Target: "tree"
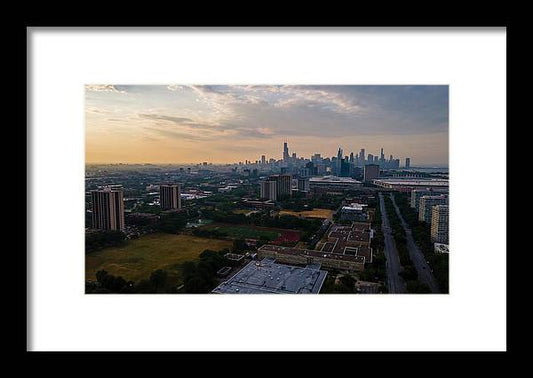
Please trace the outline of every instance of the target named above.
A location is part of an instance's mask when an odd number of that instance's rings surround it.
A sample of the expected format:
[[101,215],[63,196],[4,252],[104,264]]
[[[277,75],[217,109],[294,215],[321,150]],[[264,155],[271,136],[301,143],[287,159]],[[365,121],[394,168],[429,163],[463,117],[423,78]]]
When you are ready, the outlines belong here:
[[102,284],[104,282],[105,278],[108,274],[108,272],[104,270],[101,270],[96,273],[96,278],[98,282]]
[[247,245],[244,239],[235,239],[233,242],[233,249],[232,247],[233,252],[239,252],[244,251],[247,247]]
[[152,284],[154,288],[154,292],[158,293],[158,289],[162,287],[166,284],[167,278],[168,275],[166,271],[159,269],[151,273],[150,277],[150,281]]
[[167,233],[175,233],[181,229],[186,226],[187,220],[187,216],[185,212],[172,211],[167,213],[161,214],[161,217],[159,225],[159,231]]
[[210,287],[209,283],[203,278],[200,276],[195,276],[185,282],[184,284],[184,288],[187,293],[205,293],[209,291]]

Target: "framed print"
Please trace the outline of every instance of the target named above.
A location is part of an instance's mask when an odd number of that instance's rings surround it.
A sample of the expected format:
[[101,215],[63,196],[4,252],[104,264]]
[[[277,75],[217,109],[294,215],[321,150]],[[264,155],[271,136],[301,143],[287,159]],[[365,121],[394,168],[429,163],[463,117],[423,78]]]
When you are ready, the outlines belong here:
[[28,254],[28,351],[505,351],[506,342],[506,207],[492,205],[506,196],[506,180],[492,180],[486,191],[487,176],[506,173],[506,28],[459,29],[431,28],[197,28],[36,28],[28,28],[28,122],[31,214]]

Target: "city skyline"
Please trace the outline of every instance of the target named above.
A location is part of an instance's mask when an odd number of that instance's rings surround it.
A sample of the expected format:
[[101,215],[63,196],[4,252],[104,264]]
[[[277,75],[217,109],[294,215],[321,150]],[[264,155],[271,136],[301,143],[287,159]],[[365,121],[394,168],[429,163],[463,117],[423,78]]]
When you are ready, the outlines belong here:
[[261,155],[278,160],[283,158],[280,145],[288,140],[292,153],[308,158],[318,152],[324,157],[333,157],[340,145],[347,156],[351,152],[357,154],[362,147],[369,153],[379,155],[381,148],[402,160],[409,156],[414,166],[448,166],[448,86],[249,86],[111,85],[86,85],[86,163],[122,163],[189,164],[205,161],[215,164],[231,164],[236,162],[261,160]]

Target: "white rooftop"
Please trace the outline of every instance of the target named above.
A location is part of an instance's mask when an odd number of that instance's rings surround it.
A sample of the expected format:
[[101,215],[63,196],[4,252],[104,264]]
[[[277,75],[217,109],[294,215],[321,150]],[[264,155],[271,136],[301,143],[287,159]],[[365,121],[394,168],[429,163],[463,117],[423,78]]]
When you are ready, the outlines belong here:
[[342,177],[330,175],[325,175],[327,176],[317,177],[312,177],[308,180],[311,182],[325,182],[325,183],[329,182],[350,183],[360,183],[360,181],[354,179],[349,177]]

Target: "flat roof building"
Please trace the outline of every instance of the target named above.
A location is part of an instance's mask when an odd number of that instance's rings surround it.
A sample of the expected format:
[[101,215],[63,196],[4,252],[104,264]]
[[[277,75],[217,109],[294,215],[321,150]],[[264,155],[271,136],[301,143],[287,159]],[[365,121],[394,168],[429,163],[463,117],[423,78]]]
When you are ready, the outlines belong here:
[[272,201],[276,201],[278,197],[278,193],[277,186],[278,188],[278,183],[277,181],[267,180],[269,181],[264,181],[260,182],[260,196],[262,199],[266,199]]
[[163,184],[159,186],[160,190],[160,205],[163,210],[177,210],[181,209],[181,188],[180,184]]
[[94,229],[109,230],[123,230],[125,226],[124,210],[123,193],[122,188],[113,189],[109,187],[99,190],[91,190],[92,206],[92,226]]
[[440,205],[448,205],[448,198],[443,195],[440,196],[423,196],[420,198],[419,213],[419,221],[425,222],[431,225],[432,215],[432,210],[433,206]]
[[373,184],[383,188],[396,190],[405,192],[411,191],[417,189],[425,189],[432,188],[433,191],[437,191],[442,192],[448,190],[449,184],[448,179],[436,178],[427,178],[429,179],[419,178],[414,179],[412,178],[384,178],[382,179],[377,179],[373,180]]
[[438,243],[434,243],[434,252],[437,253],[449,253],[449,246],[448,244]]
[[368,164],[364,166],[364,181],[366,182],[370,182],[375,179],[378,179],[380,174],[380,166],[377,164]]
[[431,195],[435,193],[435,192],[429,190],[417,189],[411,191],[411,196],[410,205],[412,209],[413,207],[417,213],[419,209],[419,203],[420,199],[422,196]]
[[434,242],[448,244],[449,222],[449,209],[448,205],[437,205],[432,207],[431,228],[431,241]]
[[313,177],[309,179],[309,186],[311,191],[316,192],[324,193],[325,192],[342,192],[350,190],[355,190],[361,187],[362,183],[356,180],[349,177],[340,177],[329,175],[325,176],[319,177]]
[[310,191],[310,187],[309,180],[308,178],[298,178],[297,183],[297,188],[299,192],[303,192],[306,193]]
[[365,256],[342,253],[333,253],[322,250],[320,251],[285,247],[267,244],[258,248],[258,254],[261,258],[270,257],[281,263],[296,264],[319,264],[326,268],[353,271],[364,271]]
[[217,286],[212,292],[222,294],[317,294],[320,290],[324,282],[327,272],[320,269],[319,265],[311,264],[304,267],[299,267],[283,264],[276,263],[273,259],[265,258],[261,261],[252,261],[232,277],[226,281]]

